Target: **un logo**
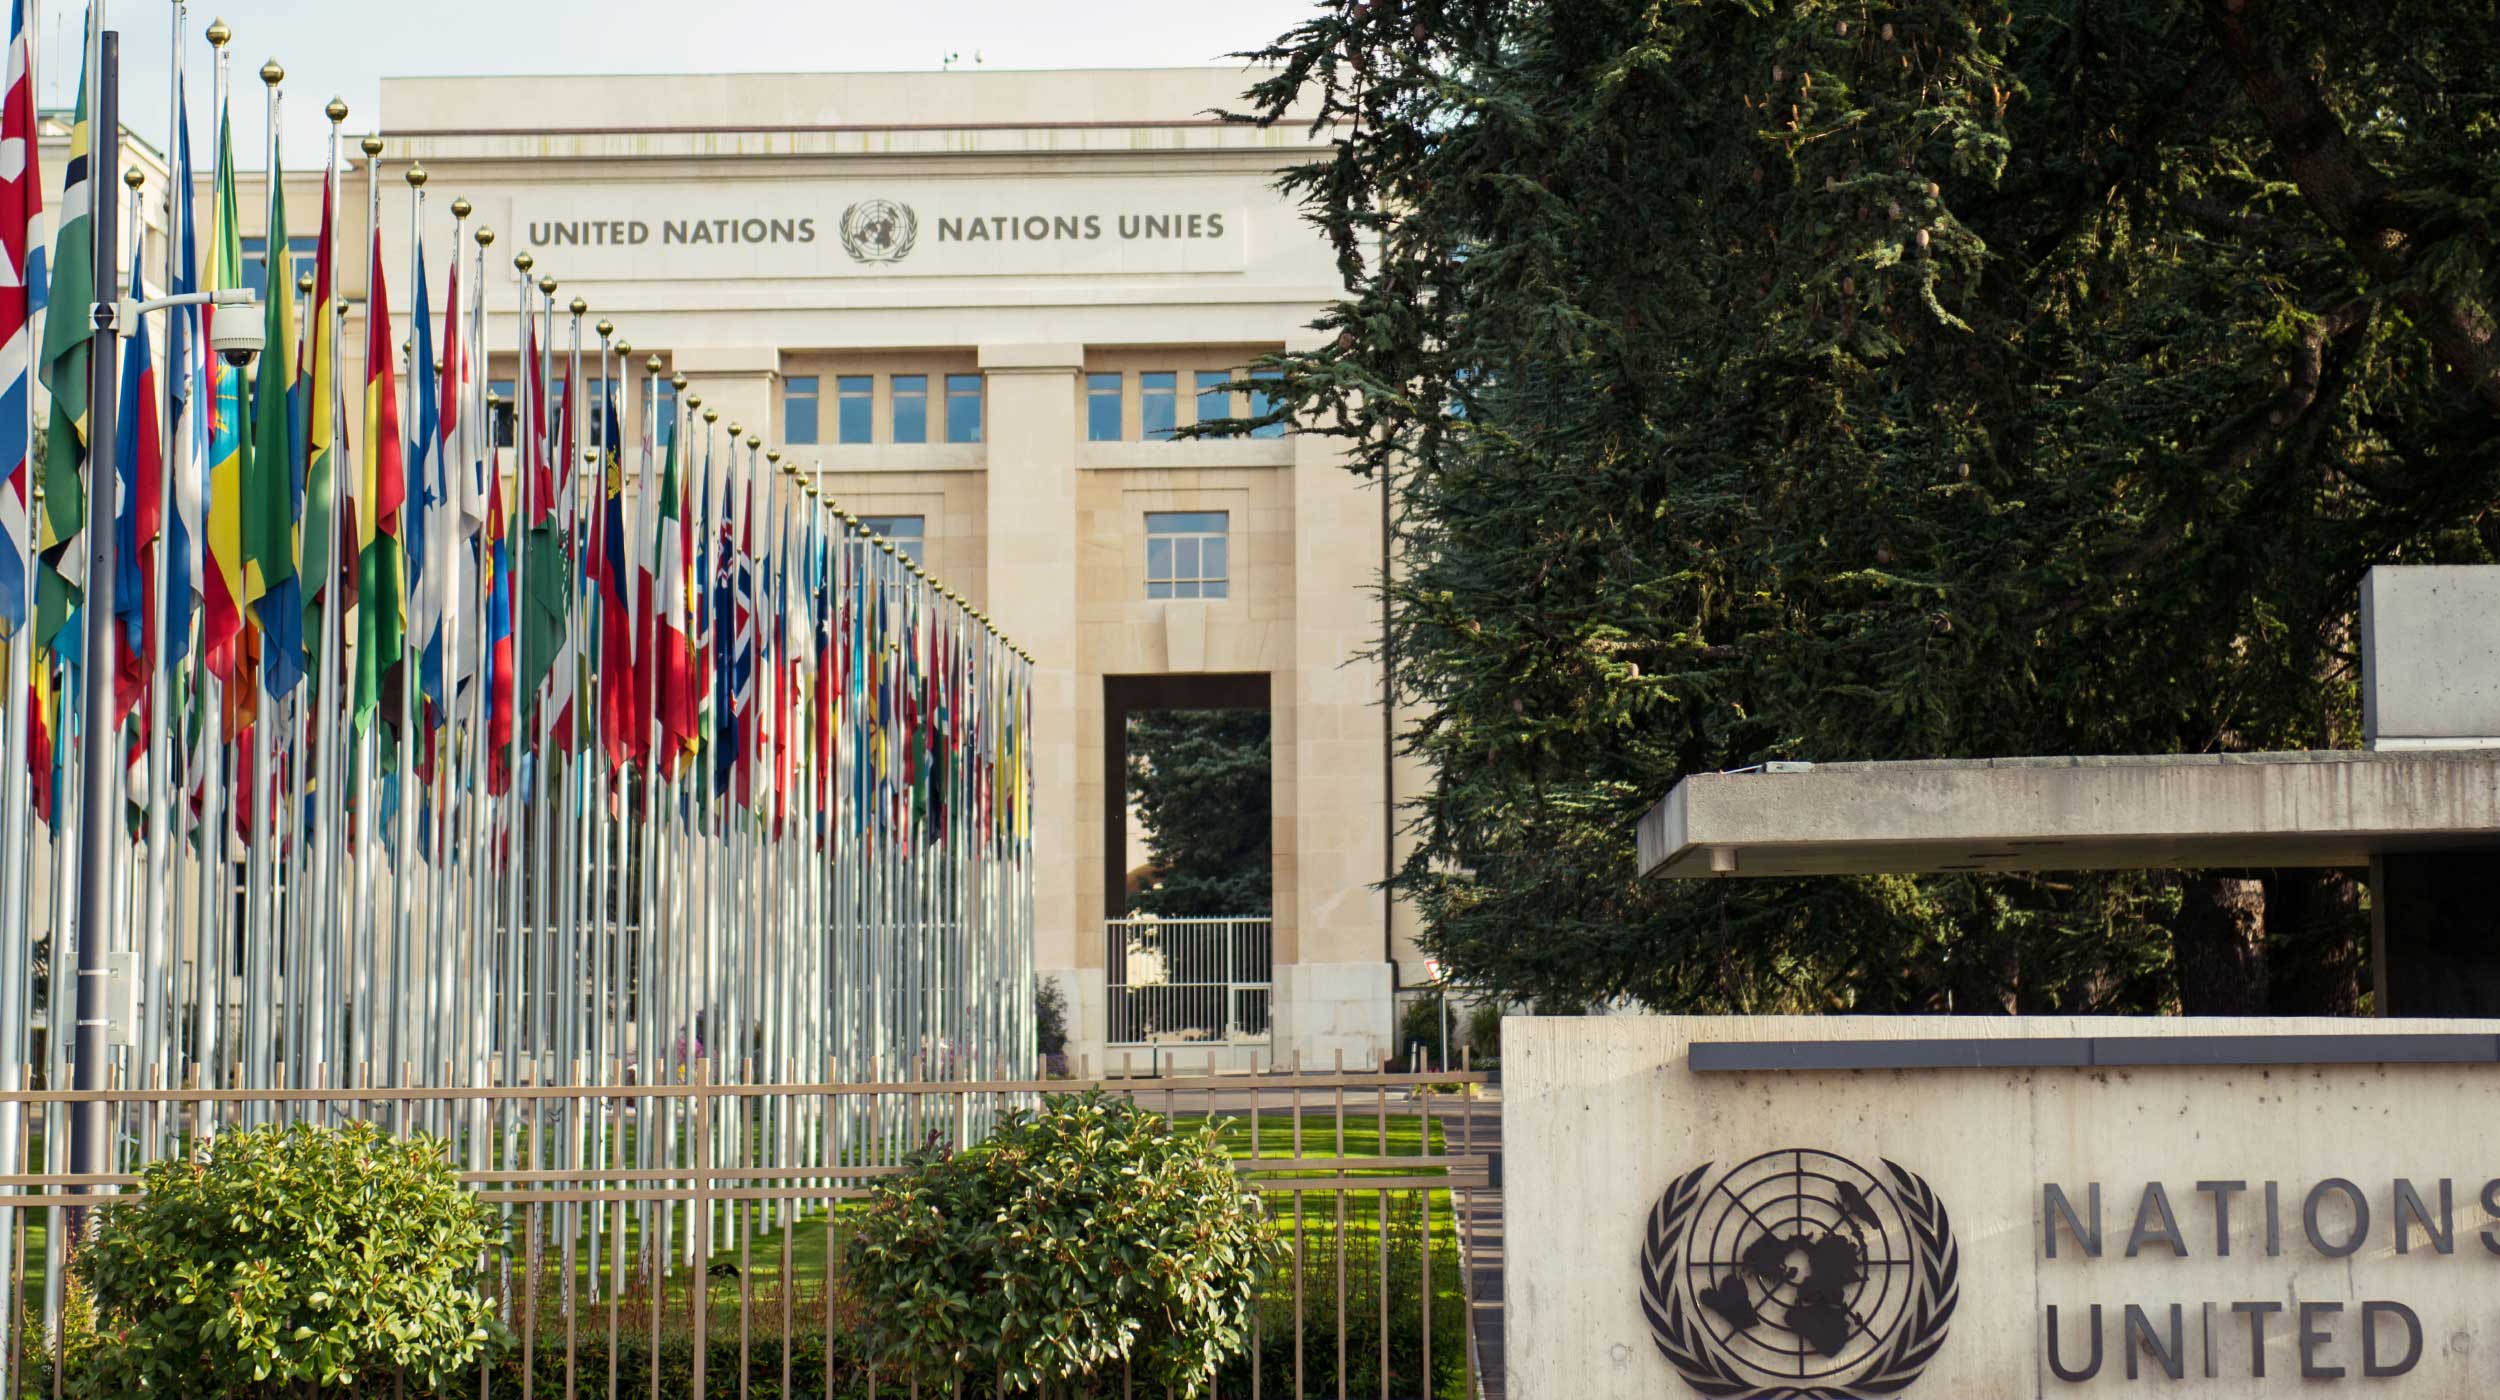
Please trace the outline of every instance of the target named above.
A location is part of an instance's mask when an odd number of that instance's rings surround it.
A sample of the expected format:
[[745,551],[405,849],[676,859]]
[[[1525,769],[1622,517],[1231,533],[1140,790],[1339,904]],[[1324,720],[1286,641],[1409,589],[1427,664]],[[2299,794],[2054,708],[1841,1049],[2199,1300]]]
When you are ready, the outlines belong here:
[[850,204],[843,212],[838,224],[843,247],[856,262],[871,264],[899,262],[911,252],[917,237],[917,218],[909,205],[883,199],[869,199]]
[[1716,1176],[1707,1162],[1673,1182],[1651,1213],[1641,1252],[1641,1300],[1659,1350],[1695,1392],[1724,1400],[1836,1400],[1900,1394],[1914,1384],[1943,1342],[1958,1299],[1958,1253],[1946,1209],[1922,1177],[1879,1157],[1880,1174],[1829,1152],[1790,1147],[1751,1158]]

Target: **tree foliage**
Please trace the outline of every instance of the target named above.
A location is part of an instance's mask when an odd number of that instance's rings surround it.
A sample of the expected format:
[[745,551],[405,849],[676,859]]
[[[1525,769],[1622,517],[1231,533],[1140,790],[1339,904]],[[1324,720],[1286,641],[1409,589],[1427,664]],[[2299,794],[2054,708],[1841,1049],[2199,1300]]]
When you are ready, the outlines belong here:
[[1261,709],[1140,711],[1129,718],[1127,733],[1128,791],[1143,824],[1155,875],[1151,884],[1131,897],[1132,912],[1170,917],[1266,916],[1272,905],[1272,795],[1268,714]]
[[[1634,822],[1682,775],[1767,761],[2319,748],[2355,742],[2354,591],[2371,564],[2489,560],[2499,443],[2500,25],[2488,0],[2297,6],[2260,0],[1786,0],[1332,0],[1259,57],[1279,67],[1250,94],[1255,119],[1318,122],[1338,144],[1286,181],[1333,243],[1349,292],[1324,318],[1334,345],[1285,359],[1287,406],[1345,439],[1354,468],[1388,484],[1400,523],[1391,640],[1433,783],[1402,880],[1427,917],[1427,941],[1462,981],[1523,995],[1749,1009],[2135,1009],[2179,1005],[2215,886],[2173,876],[1943,877],[1695,885],[1634,879]],[[2349,1008],[2359,965],[2351,891],[2329,877],[2262,871],[2276,1008]]]

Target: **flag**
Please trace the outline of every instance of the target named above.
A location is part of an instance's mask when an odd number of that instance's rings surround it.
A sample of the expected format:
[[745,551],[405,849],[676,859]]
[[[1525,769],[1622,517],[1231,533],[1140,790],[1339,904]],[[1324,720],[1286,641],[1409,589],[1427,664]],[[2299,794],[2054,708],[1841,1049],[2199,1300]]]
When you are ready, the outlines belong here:
[[[162,511],[162,462],[155,372],[146,320],[142,316],[122,357],[119,393],[122,412],[116,449],[116,549],[114,599],[117,645],[114,660],[116,721],[124,724],[148,696],[150,635],[155,620],[153,567]],[[130,284],[133,299],[147,299],[138,253],[134,252]]]
[[[407,513],[405,532],[409,577],[409,647],[417,655],[419,694],[441,714],[448,712],[450,693],[447,688],[443,644],[444,620],[456,583],[453,555],[458,535],[451,503],[450,444],[444,422],[458,410],[446,387],[456,376],[457,257],[455,248],[444,317],[445,369],[439,376],[435,368],[427,279],[419,275],[414,290],[410,403],[415,420],[407,449],[407,470],[416,487],[415,508]],[[424,259],[420,237],[414,266],[422,270]]]
[[[243,429],[243,372],[211,354],[203,359],[207,388],[203,399],[209,485],[202,532],[207,546],[202,592],[204,661],[212,674],[225,683],[235,679],[246,602],[243,518],[244,461],[249,449]],[[237,199],[229,112],[219,111],[217,165],[211,206],[209,246],[203,276],[206,291],[243,286]],[[239,307],[220,312],[205,307],[202,333],[206,335],[216,316],[253,314]],[[238,688],[229,686],[230,706]],[[230,739],[237,728],[230,723],[226,732]]]
[[[337,226],[333,184],[336,167],[324,182],[311,315],[302,333],[296,381],[304,396],[303,448],[305,465],[300,530],[300,575],[307,625],[317,633],[323,622],[323,592],[336,582],[335,571],[347,565],[340,555],[340,543],[354,526],[340,517],[337,499],[337,443],[339,424],[338,345],[338,290],[334,284]],[[273,262],[268,286],[274,296],[292,296],[294,288]],[[340,617],[356,593],[352,584],[338,601]],[[317,654],[327,639],[317,639],[312,647]]]
[[512,582],[500,472],[489,472],[485,527],[488,565],[485,593],[485,621],[482,653],[486,670],[490,790],[498,794],[508,790],[511,782],[510,754],[514,735],[516,674],[512,620]]
[[679,467],[677,433],[668,435],[659,497],[659,517],[654,545],[655,571],[655,664],[658,670],[656,699],[665,736],[660,756],[673,775],[677,755],[693,751],[699,736],[699,698],[692,639],[692,588],[689,555],[691,532]]
[[[175,514],[167,526],[166,660],[169,667],[187,655],[194,599],[204,588],[207,439],[202,355],[205,323],[202,306],[184,306],[173,309],[165,373],[170,377],[174,420],[168,427]],[[189,200],[178,201],[180,237],[172,291],[179,295],[196,294],[198,287],[196,244]],[[184,87],[178,76],[176,88],[177,139],[171,188],[189,193],[193,179]]]
[[0,621],[6,621],[12,638],[21,638],[28,616],[34,540],[29,497],[31,466],[31,371],[36,349],[33,320],[45,298],[44,224],[30,39],[23,0],[13,0],[5,92],[0,94],[0,254],[0,373]]
[[[94,195],[86,60],[83,56],[62,200],[62,220],[52,258],[47,302],[74,309],[72,314],[46,316],[38,376],[51,397],[43,474],[43,518],[37,530],[37,546],[43,561],[38,582],[37,645],[55,648],[84,587],[85,562],[74,540],[85,524],[88,391],[91,326],[76,310],[94,301],[94,272],[90,212]],[[89,11],[85,54],[92,54],[94,15]]]
[[643,756],[648,746],[642,657],[638,653],[634,598],[637,570],[628,548],[617,404],[613,379],[605,387],[600,423],[603,490],[600,594],[601,632],[599,646],[603,739],[612,766]]
[[304,675],[302,586],[297,572],[303,484],[295,424],[297,346],[288,264],[282,169],[273,158],[265,265],[264,345],[258,363],[252,410],[253,445],[242,464],[244,599],[252,605],[261,633],[259,662],[262,687],[272,698],[288,695]]
[[400,435],[392,325],[378,228],[372,237],[368,284],[364,441],[356,513],[359,566],[358,611],[354,712],[358,727],[369,726],[384,700],[386,686],[402,667],[405,639],[406,557],[401,538],[402,512],[406,497],[406,447]]

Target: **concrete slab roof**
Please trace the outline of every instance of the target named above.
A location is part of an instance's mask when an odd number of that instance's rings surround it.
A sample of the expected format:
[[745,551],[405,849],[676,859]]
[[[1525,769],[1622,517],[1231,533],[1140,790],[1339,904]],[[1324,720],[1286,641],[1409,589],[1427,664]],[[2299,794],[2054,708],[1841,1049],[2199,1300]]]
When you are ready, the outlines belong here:
[[2500,841],[2500,750],[2486,748],[1788,764],[1686,778],[1644,817],[1637,832],[1641,873],[1671,878],[2098,869],[2365,865],[2372,854],[2477,846]]

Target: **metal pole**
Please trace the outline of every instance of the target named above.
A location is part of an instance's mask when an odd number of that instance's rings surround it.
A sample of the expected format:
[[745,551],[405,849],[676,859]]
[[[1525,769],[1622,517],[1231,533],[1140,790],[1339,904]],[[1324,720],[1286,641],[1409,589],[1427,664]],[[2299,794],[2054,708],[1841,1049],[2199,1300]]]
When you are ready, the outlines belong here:
[[[112,851],[119,823],[118,736],[109,658],[113,655],[115,545],[118,484],[111,472],[91,469],[117,437],[118,334],[113,313],[119,297],[118,202],[107,194],[102,180],[119,165],[118,73],[120,34],[107,29],[100,34],[89,179],[99,197],[92,200],[95,292],[90,373],[89,455],[92,506],[87,528],[88,581],[84,605],[84,798],[80,836],[81,862],[77,926],[78,976],[74,1088],[85,1094],[106,1088],[108,940],[114,922],[115,877],[120,866]],[[72,1172],[82,1175],[100,1174],[106,1167],[106,1106],[100,1099],[71,1107]],[[97,0],[99,29],[103,1]]]

